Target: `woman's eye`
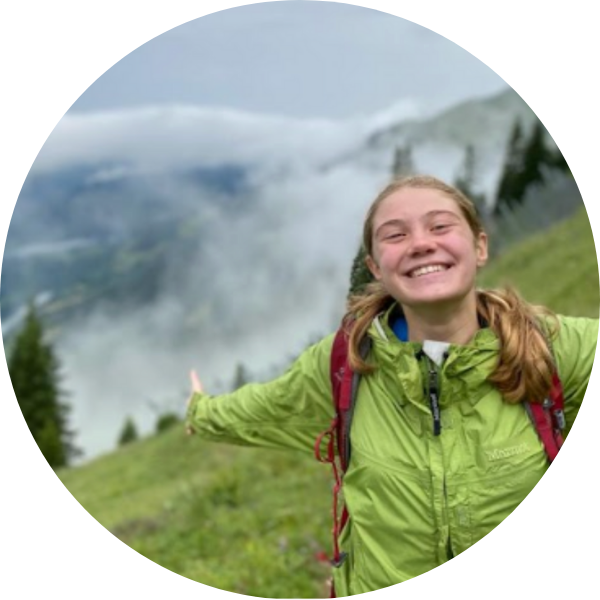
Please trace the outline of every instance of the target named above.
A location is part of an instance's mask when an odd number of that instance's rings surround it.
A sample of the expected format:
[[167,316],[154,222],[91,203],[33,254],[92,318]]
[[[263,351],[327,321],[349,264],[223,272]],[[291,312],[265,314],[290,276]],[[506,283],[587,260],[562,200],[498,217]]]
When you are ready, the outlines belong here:
[[398,239],[405,236],[405,234],[404,233],[396,232],[395,233],[391,233],[385,236],[385,239],[388,240],[394,239]]
[[443,230],[448,228],[450,226],[447,224],[437,224],[432,227],[432,229],[435,231],[443,231]]

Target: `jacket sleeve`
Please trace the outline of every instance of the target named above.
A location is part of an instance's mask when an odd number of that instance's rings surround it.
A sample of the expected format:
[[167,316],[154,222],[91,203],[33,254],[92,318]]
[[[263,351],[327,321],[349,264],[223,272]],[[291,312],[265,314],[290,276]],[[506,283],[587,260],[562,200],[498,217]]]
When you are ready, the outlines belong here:
[[554,344],[554,350],[558,371],[563,387],[565,403],[566,433],[570,430],[577,415],[585,394],[593,366],[598,335],[599,323],[598,319],[567,317],[559,317],[560,327],[557,339]]
[[232,393],[213,397],[197,393],[192,396],[187,412],[187,425],[196,433],[205,439],[243,445],[297,449],[312,452],[317,435],[328,428],[334,415],[329,369],[333,334],[306,350],[281,377],[267,383],[248,384]]

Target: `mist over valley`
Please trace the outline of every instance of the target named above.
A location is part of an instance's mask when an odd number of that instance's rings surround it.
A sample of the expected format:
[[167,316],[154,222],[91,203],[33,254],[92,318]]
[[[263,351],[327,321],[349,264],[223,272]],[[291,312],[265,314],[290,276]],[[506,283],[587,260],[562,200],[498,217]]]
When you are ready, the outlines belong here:
[[403,102],[376,116],[335,121],[293,118],[187,106],[139,109],[65,116],[45,144],[25,181],[10,224],[2,268],[1,307],[5,348],[20,324],[27,302],[35,297],[60,361],[74,428],[86,459],[113,448],[126,415],[131,415],[142,432],[152,431],[159,411],[182,411],[188,392],[188,370],[196,367],[208,392],[219,393],[230,389],[236,365],[243,364],[253,379],[265,379],[279,373],[307,344],[334,330],[343,313],[352,262],[358,249],[364,212],[378,191],[389,181],[396,148],[410,145],[415,169],[454,181],[468,144],[474,147],[478,163],[477,189],[491,199],[498,179],[511,126],[517,116],[530,125],[536,117],[518,95],[510,89],[494,97],[470,101],[431,117],[420,117],[418,107]]

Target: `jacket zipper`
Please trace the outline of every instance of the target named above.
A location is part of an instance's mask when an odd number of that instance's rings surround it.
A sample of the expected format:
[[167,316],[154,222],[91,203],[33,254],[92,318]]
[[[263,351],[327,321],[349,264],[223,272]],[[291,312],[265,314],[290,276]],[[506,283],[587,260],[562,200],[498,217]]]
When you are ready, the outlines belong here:
[[439,376],[434,362],[427,356],[428,380],[428,393],[430,409],[433,419],[433,432],[434,436],[439,436],[441,433],[441,424],[439,398]]
[[[454,558],[452,547],[450,529],[448,522],[448,534],[446,546],[446,554],[449,561]],[[446,482],[446,478],[444,475],[443,484],[443,489],[444,499],[446,507],[446,510],[448,510],[448,502]]]
[[[429,405],[433,420],[433,435],[438,437],[441,433],[441,420],[439,399],[440,395],[439,375],[435,362],[422,352],[421,356],[425,356],[427,372],[427,393],[429,401]],[[446,545],[446,555],[448,560],[451,560],[454,556],[452,548],[451,537],[448,522],[448,531]],[[448,503],[446,479],[444,475],[442,488],[445,506],[445,510],[448,510]]]

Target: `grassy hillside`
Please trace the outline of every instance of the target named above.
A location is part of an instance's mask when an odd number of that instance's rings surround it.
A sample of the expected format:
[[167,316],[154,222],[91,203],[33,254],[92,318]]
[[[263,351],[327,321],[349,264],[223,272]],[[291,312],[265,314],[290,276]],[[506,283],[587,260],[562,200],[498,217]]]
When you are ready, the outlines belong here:
[[[325,596],[328,567],[317,559],[318,552],[330,549],[330,474],[328,466],[317,464],[310,455],[213,445],[185,435],[178,428],[141,441],[85,465],[58,473],[64,484],[90,513],[121,540],[143,555],[171,570],[192,579],[226,590],[264,597],[311,598]],[[592,236],[586,214],[582,212],[549,232],[523,243],[487,268],[480,282],[483,286],[515,285],[529,300],[547,305],[557,311],[577,315],[598,316],[599,296],[598,268]]]
[[185,435],[177,428],[135,443],[83,466],[58,473],[64,484],[79,502],[103,525],[124,542],[143,555],[163,566],[186,577],[218,588],[261,597],[285,598],[289,597],[306,598],[325,597],[329,567],[317,559],[317,553],[330,548],[330,470],[309,455],[211,444]]
[[560,223],[547,232],[535,236],[516,246],[483,270],[479,283],[483,287],[494,287],[508,284],[515,286],[528,301],[545,305],[557,312],[577,316],[599,317],[599,281],[597,257],[590,225],[586,212],[582,209],[573,217]]

